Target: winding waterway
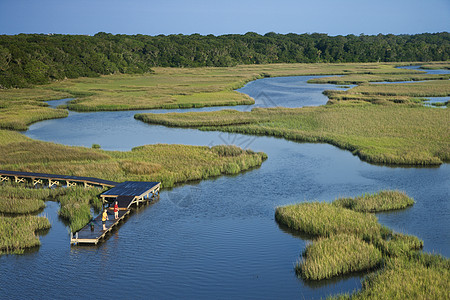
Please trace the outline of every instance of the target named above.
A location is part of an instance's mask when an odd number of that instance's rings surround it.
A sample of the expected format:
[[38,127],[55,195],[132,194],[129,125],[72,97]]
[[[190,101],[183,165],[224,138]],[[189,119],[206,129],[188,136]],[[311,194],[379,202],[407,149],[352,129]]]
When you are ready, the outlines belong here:
[[[269,158],[261,167],[235,176],[224,176],[163,191],[158,202],[140,208],[105,242],[95,247],[70,247],[67,227],[57,217],[58,203],[48,202],[44,213],[52,222],[52,229],[41,239],[42,245],[39,250],[22,256],[0,256],[0,298],[76,298],[82,295],[91,298],[181,298],[185,299],[238,298],[264,299],[287,298],[318,298],[360,288],[360,276],[354,276],[313,284],[308,283],[296,278],[293,265],[308,242],[278,226],[274,219],[274,207],[313,199],[331,201],[340,196],[354,196],[383,189],[399,189],[405,191],[417,201],[413,207],[401,211],[377,214],[381,223],[397,231],[416,235],[424,240],[424,251],[450,255],[449,238],[449,220],[450,168],[448,163],[437,168],[395,168],[371,165],[361,161],[350,153],[326,144],[297,143],[270,137],[258,137],[148,125],[132,118],[137,111],[120,112],[70,113],[68,118],[35,123],[25,135],[37,139],[71,145],[91,146],[95,142],[107,150],[127,150],[139,145],[159,143],[172,143],[194,145],[235,144],[268,153]],[[327,99],[321,92],[337,86],[306,84],[309,77],[264,78],[250,83],[240,90],[256,99],[256,106],[278,106],[295,107],[326,104]],[[217,110],[222,108],[193,109],[188,111]],[[239,106],[232,109],[249,110],[249,106]],[[158,110],[153,112],[162,113],[168,111]]]

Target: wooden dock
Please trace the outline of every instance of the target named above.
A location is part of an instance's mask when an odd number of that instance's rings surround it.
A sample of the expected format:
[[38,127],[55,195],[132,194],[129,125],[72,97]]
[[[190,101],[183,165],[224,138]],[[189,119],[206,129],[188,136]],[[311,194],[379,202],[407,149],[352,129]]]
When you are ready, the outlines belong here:
[[[82,244],[96,244],[106,237],[107,233],[109,232],[125,218],[131,211],[131,206],[141,204],[141,203],[150,201],[158,197],[161,184],[160,182],[134,182],[126,181],[105,192],[100,196],[103,200],[104,204],[109,206],[108,211],[108,219],[105,224],[106,230],[103,230],[102,221],[102,212],[92,221],[94,225],[93,229],[90,222],[79,231],[71,235],[71,245]],[[119,215],[118,219],[114,219],[113,205],[117,200],[119,208]]]
[[114,213],[109,212],[108,214],[109,220],[106,221],[106,231],[103,230],[102,221],[102,214],[98,215],[92,222],[94,226],[91,229],[91,222],[84,227],[79,231],[72,235],[71,240],[71,244],[97,244],[101,240],[105,238],[106,234],[112,230],[121,221],[130,213],[130,210],[119,210],[119,214],[118,219],[114,219]]
[[43,186],[46,185],[49,187],[66,185],[68,187],[74,186],[81,182],[85,187],[97,186],[106,187],[113,187],[120,184],[116,182],[90,177],[83,177],[77,176],[63,175],[40,173],[24,172],[14,171],[0,170],[0,182],[9,181],[9,180],[13,181],[17,183],[25,183],[28,179],[33,183],[33,187],[39,184]]
[[[132,205],[138,205],[152,200],[159,196],[161,182],[138,182],[128,181],[120,183],[91,177],[86,177],[40,173],[0,170],[0,182],[13,181],[17,183],[25,183],[29,181],[35,186],[39,184],[51,188],[54,186],[65,186],[70,187],[75,186],[81,183],[86,187],[98,186],[105,187],[113,187],[99,196],[102,198],[104,207],[109,208],[109,219],[106,223],[106,230],[103,230],[101,214],[94,219],[79,231],[71,235],[71,244],[96,244],[101,240],[121,221],[130,213]],[[114,214],[111,207],[116,200],[118,202],[119,210],[119,215],[118,219],[114,219]]]

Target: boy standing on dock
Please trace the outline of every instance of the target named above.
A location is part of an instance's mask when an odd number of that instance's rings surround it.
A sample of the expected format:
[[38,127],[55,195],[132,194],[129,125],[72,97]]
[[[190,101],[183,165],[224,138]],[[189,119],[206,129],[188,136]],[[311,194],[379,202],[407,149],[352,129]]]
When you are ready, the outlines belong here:
[[118,214],[119,210],[118,203],[119,202],[115,201],[114,210],[115,219],[118,219]]
[[106,228],[106,220],[109,220],[107,212],[107,210],[105,209],[102,215],[102,221],[103,229],[105,232]]

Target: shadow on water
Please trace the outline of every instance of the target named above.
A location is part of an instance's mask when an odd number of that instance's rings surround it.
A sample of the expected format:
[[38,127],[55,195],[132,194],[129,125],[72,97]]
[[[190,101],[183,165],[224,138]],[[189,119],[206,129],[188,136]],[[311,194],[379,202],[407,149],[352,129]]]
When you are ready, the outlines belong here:
[[349,274],[337,276],[329,279],[317,280],[318,281],[310,280],[303,280],[302,278],[298,277],[297,277],[300,282],[301,280],[302,284],[303,284],[312,289],[320,289],[327,286],[334,286],[338,284],[346,281],[350,279],[353,279],[358,278],[360,281],[364,279],[365,276],[371,273],[376,270],[369,270],[371,271],[359,272],[353,272]]
[[283,232],[291,235],[296,238],[306,241],[311,241],[315,239],[315,237],[311,235],[307,234],[297,230],[292,229],[283,224],[281,224],[275,220],[274,222],[276,223],[279,229]]

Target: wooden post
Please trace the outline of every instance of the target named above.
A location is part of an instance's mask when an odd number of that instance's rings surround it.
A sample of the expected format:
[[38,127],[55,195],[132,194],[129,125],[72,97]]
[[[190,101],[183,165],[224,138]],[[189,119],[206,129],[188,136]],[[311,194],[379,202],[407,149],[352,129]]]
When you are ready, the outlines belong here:
[[43,184],[43,180],[41,179],[32,178],[33,182],[33,186],[36,186],[38,184]]
[[68,187],[72,187],[76,186],[76,182],[71,182],[67,180],[66,181],[66,186]]
[[53,185],[57,185],[56,186],[60,183],[59,182],[55,180],[54,182],[52,179],[49,179],[49,187],[50,189]]
[[22,183],[20,182],[24,183],[25,182],[25,178],[20,178],[17,176],[15,176],[15,182],[18,183]]

